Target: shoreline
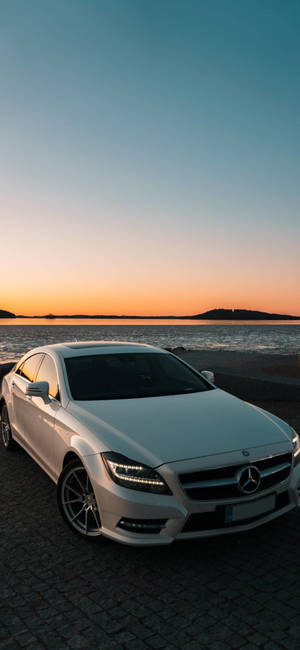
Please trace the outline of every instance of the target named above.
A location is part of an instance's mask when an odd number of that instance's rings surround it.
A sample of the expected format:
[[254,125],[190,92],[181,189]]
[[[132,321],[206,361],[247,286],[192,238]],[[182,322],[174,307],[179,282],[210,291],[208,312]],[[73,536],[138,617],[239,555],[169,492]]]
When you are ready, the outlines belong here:
[[248,377],[252,377],[271,380],[275,377],[278,382],[283,378],[283,381],[290,380],[295,381],[300,380],[300,352],[294,354],[286,353],[280,354],[276,353],[272,354],[257,351],[249,352],[221,350],[216,351],[212,350],[196,350],[180,348],[172,348],[172,352],[179,356],[198,369],[204,369],[203,364],[211,363],[215,367],[211,368],[216,371],[230,371],[234,374],[244,375]]

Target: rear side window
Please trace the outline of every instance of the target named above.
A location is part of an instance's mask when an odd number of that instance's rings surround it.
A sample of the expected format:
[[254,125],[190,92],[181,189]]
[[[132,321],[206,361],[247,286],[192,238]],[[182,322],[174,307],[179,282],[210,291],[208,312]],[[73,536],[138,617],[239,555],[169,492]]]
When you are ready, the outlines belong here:
[[42,354],[34,354],[27,359],[17,370],[16,373],[28,380],[34,382],[38,370],[44,355]]
[[49,355],[45,355],[43,361],[37,374],[36,381],[47,381],[49,384],[49,394],[56,399],[59,400],[59,390],[57,373],[56,368],[54,362]]

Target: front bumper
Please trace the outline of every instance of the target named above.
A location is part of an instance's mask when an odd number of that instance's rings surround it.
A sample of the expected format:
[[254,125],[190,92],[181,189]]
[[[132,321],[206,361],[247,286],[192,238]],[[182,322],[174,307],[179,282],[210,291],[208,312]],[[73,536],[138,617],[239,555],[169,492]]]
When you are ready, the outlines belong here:
[[[99,472],[99,456],[97,460],[98,467],[96,472],[89,469],[101,518],[103,535],[122,543],[136,546],[169,544],[176,540],[193,539],[246,531],[268,522],[290,511],[299,505],[300,477],[300,463],[293,467],[288,478],[262,492],[238,498],[199,501],[189,498],[177,479],[179,474],[210,466],[221,467],[227,464],[241,463],[241,451],[206,458],[196,459],[163,465],[158,469],[172,491],[172,495],[160,495],[123,488],[112,481],[103,467]],[[273,453],[274,449],[260,447],[259,449],[251,450],[251,463],[260,458]],[[239,514],[239,519],[231,522],[227,515],[230,509],[245,504],[245,517]],[[287,450],[277,445],[276,454]],[[249,517],[249,509],[254,512]]]

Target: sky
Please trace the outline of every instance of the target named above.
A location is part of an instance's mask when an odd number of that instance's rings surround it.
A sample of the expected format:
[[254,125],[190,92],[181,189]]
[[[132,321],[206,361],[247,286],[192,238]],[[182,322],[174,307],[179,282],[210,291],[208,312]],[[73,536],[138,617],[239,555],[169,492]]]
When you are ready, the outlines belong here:
[[0,140],[1,144],[0,171],[1,280],[0,307],[19,314],[70,313],[102,314],[189,315],[220,307],[257,309],[300,316],[300,135],[300,5],[298,0],[37,0],[0,0]]

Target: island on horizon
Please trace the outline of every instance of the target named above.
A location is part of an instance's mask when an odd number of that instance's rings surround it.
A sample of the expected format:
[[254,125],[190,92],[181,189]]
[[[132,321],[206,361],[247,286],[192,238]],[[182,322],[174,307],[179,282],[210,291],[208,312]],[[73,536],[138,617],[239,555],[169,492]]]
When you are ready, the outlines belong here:
[[0,310],[0,319],[12,319],[16,318],[33,319],[47,319],[51,320],[56,319],[129,319],[156,320],[166,320],[170,319],[183,320],[267,320],[300,320],[300,316],[296,316],[244,309],[228,309],[218,308],[194,315],[177,316],[173,315],[142,316],[138,315],[105,315],[101,314],[95,315],[78,314],[70,315],[58,315],[52,314],[28,316],[22,315],[17,315],[8,311]]

